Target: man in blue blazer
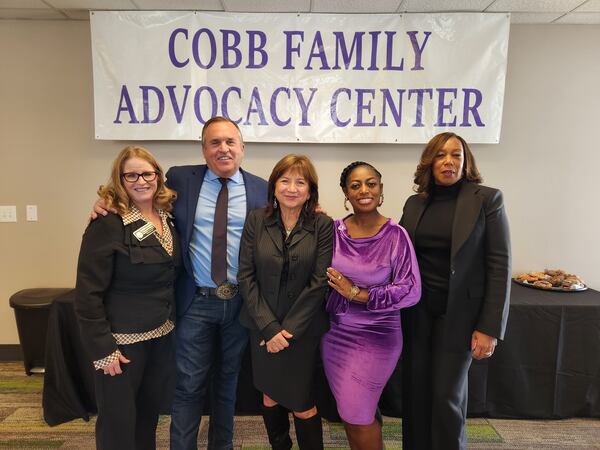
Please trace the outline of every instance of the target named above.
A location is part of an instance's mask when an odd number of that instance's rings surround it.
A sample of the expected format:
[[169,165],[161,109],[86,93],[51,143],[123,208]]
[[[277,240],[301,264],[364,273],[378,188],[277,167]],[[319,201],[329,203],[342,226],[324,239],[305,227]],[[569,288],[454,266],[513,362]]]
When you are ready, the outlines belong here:
[[[242,358],[247,342],[247,331],[238,321],[242,300],[236,285],[240,240],[246,216],[251,210],[265,206],[267,198],[267,181],[240,169],[240,165],[244,154],[244,145],[240,130],[235,123],[224,117],[215,117],[207,121],[202,131],[202,148],[206,165],[172,167],[166,174],[168,185],[178,193],[174,211],[176,227],[180,237],[185,270],[178,280],[176,295],[176,360],[177,384],[171,416],[171,450],[196,449],[198,431],[209,385],[212,379],[211,414],[208,449],[232,449],[233,421],[237,382]],[[211,278],[211,269],[213,242],[213,228],[218,195],[224,183],[227,187],[226,281],[219,286]]]

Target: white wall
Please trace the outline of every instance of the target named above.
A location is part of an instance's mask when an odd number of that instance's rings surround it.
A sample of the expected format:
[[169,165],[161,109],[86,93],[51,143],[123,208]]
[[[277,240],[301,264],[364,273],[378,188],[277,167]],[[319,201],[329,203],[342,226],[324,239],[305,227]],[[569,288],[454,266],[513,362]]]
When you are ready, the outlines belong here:
[[[89,23],[53,21],[0,21],[0,205],[18,205],[19,223],[0,223],[0,340],[0,344],[18,344],[13,312],[8,305],[9,295],[23,288],[73,286],[79,243],[98,184],[105,183],[113,157],[127,143],[93,140],[93,95]],[[503,189],[511,225],[514,272],[557,267],[582,275],[591,287],[600,289],[600,248],[597,232],[600,226],[597,174],[600,170],[600,145],[596,134],[600,96],[600,26],[522,25],[511,28],[505,107],[500,145],[477,145],[473,148],[486,184]],[[244,168],[266,178],[275,161],[288,152],[305,153],[315,161],[320,177],[321,203],[334,218],[344,214],[338,180],[340,171],[348,162],[358,159],[370,161],[383,172],[386,199],[382,212],[398,219],[405,199],[411,193],[412,178],[422,146],[410,145],[347,145],[247,144]],[[165,166],[197,163],[202,161],[199,143],[143,142]],[[39,222],[24,221],[26,204],[38,204]]]

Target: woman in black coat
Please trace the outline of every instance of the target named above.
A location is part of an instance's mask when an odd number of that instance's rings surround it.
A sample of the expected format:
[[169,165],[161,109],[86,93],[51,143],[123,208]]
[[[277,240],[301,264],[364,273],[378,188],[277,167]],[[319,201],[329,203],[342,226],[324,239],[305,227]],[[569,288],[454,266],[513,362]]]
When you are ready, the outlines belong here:
[[263,417],[272,449],[288,450],[293,445],[289,436],[288,409],[293,412],[297,441],[301,450],[323,449],[321,418],[316,408],[312,389],[313,377],[318,359],[320,338],[328,330],[328,317],[324,307],[327,288],[326,271],[332,260],[333,220],[324,214],[314,213],[318,201],[318,181],[315,169],[307,156],[287,155],[275,165],[268,182],[268,207],[250,212],[246,220],[241,242],[238,280],[243,300],[240,321],[249,328],[254,382],[257,389],[263,393]]
[[98,414],[96,425],[96,448],[110,450],[154,449],[159,410],[172,384],[174,366],[172,342],[174,293],[174,283],[180,263],[180,252],[177,235],[168,214],[176,197],[175,192],[166,188],[162,170],[152,155],[142,147],[126,147],[114,160],[109,184],[100,188],[98,193],[108,208],[114,208],[119,213],[100,217],[88,225],[82,240],[77,271],[75,308],[84,345],[96,370],[95,385]]
[[402,357],[403,391],[403,447],[412,450],[449,450],[466,448],[465,430],[468,387],[468,372],[472,359],[483,359],[492,356],[498,340],[503,338],[508,318],[511,268],[509,228],[500,190],[480,185],[481,177],[468,144],[457,134],[446,132],[433,137],[423,152],[415,176],[416,193],[406,201],[401,222],[413,240],[422,278],[422,299],[416,306],[404,310],[402,325],[405,335],[405,349]]

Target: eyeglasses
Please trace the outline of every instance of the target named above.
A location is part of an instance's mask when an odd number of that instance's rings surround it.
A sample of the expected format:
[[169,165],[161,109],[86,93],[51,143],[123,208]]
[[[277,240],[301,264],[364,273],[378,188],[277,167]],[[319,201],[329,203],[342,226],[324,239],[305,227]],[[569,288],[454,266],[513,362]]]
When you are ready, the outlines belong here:
[[123,179],[130,183],[136,183],[141,176],[145,182],[151,182],[155,180],[159,172],[148,172],[138,173],[132,172],[128,172],[122,174]]

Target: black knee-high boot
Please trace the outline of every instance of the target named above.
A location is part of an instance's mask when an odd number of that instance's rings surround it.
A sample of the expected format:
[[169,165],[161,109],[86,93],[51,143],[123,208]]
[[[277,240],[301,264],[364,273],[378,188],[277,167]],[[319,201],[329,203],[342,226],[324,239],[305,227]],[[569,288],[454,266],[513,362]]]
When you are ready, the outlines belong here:
[[288,410],[280,405],[269,407],[262,405],[262,413],[263,419],[267,432],[270,444],[273,450],[289,450],[292,446],[292,442],[288,432],[290,427]]
[[294,417],[295,430],[298,444],[300,450],[323,450],[323,442],[322,423],[320,414],[317,413],[316,415],[307,419],[301,419],[295,416]]

